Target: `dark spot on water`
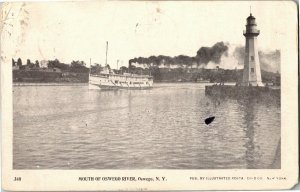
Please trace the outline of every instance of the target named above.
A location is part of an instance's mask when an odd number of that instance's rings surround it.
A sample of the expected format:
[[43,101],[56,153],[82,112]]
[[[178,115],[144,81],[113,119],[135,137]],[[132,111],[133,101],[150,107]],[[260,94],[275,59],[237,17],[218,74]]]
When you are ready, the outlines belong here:
[[207,125],[211,123],[212,123],[215,118],[214,116],[210,117],[209,117],[204,120]]

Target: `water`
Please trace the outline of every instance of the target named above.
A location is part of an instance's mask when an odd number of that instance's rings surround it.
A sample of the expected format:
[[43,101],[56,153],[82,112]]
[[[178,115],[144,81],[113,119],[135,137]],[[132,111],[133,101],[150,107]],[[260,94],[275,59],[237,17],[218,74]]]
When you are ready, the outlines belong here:
[[[13,169],[161,169],[209,169],[280,168],[280,124],[280,105],[272,102],[252,101],[245,101],[230,99],[222,99],[216,100],[204,95],[204,84],[156,84],[152,90],[128,90],[110,91],[88,90],[88,86],[13,86],[14,125],[13,138]],[[209,125],[204,124],[204,119],[211,116],[215,116],[215,120]]]

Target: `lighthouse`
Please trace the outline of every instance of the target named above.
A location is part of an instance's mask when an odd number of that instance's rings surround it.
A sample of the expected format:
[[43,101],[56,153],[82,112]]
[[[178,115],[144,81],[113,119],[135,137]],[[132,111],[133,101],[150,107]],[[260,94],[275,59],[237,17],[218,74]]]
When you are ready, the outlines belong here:
[[258,52],[257,37],[258,36],[260,32],[257,28],[255,17],[250,13],[250,15],[247,19],[246,29],[247,30],[243,31],[243,36],[244,34],[246,40],[245,49],[244,68],[243,72],[243,76],[242,85],[247,86],[251,85],[254,86],[263,86],[262,82],[261,75],[260,65]]

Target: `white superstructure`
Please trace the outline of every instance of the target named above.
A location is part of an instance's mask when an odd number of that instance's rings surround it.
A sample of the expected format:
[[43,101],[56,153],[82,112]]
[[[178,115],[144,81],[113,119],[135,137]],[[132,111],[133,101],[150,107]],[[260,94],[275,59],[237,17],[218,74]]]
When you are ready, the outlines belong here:
[[153,78],[152,76],[144,75],[131,74],[127,73],[121,74],[111,74],[101,73],[99,74],[90,74],[89,79],[89,86],[92,90],[93,88],[108,89],[145,89],[152,88],[153,84]]

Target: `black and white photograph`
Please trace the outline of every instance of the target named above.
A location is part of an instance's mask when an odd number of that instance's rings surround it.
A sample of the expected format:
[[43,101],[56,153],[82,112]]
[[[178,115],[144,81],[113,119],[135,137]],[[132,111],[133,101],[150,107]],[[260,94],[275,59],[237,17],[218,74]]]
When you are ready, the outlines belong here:
[[[58,1],[54,2],[24,2],[2,3],[1,39],[7,46],[1,48],[1,59],[10,70],[9,76],[1,72],[2,78],[10,77],[11,86],[12,125],[11,136],[11,167],[13,171],[74,170],[163,170],[171,171],[176,170],[261,170],[280,171],[283,167],[282,143],[286,141],[282,135],[289,131],[288,127],[283,127],[283,105],[287,106],[282,98],[287,93],[282,90],[288,70],[297,71],[297,63],[286,63],[284,57],[289,50],[288,29],[295,29],[290,35],[297,34],[294,23],[287,23],[285,15],[293,10],[296,14],[297,6],[291,1],[232,2],[212,1]],[[297,52],[297,36],[294,36],[295,48],[291,53]]]

